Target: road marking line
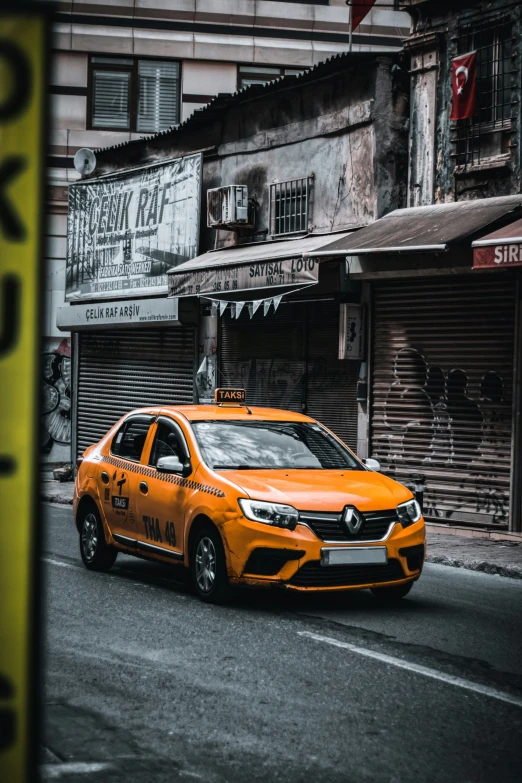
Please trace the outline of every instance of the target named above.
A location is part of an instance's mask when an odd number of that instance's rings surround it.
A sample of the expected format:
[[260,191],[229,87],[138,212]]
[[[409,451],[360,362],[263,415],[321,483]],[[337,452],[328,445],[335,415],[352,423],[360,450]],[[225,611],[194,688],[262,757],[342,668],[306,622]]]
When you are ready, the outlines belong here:
[[72,774],[89,774],[104,771],[111,768],[111,764],[107,763],[93,762],[94,763],[70,762],[72,763],[46,764],[40,766],[40,771],[42,778],[47,780],[60,778],[65,775]]
[[395,657],[373,651],[329,637],[306,631],[298,632],[299,635],[362,655],[397,667],[483,695],[517,706],[522,708],[522,698],[458,677]]
[[[162,586],[166,584],[169,587],[178,586],[183,583],[178,580],[151,574],[143,574],[144,582],[138,583],[133,583],[133,586],[152,589],[158,585]],[[68,563],[44,556],[40,559],[45,563],[65,568],[76,569],[86,573],[86,570],[84,566]],[[136,573],[121,566],[115,566],[114,571],[121,574],[126,578],[131,577],[136,579]],[[172,600],[187,600],[187,595],[172,596]],[[116,575],[111,575],[109,579],[116,580]]]
[[85,570],[82,566],[71,564],[45,557],[43,556],[42,561],[47,563],[53,565],[61,567],[74,569]]

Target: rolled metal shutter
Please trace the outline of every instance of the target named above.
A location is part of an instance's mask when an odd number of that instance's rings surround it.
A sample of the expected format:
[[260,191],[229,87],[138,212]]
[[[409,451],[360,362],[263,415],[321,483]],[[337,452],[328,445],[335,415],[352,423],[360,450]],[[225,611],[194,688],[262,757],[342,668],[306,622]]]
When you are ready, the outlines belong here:
[[116,330],[109,332],[80,333],[77,390],[77,432],[78,454],[82,453],[86,447],[98,441],[122,415],[133,409],[149,405],[194,403],[194,391],[195,331],[193,327],[177,327],[169,329]]
[[233,320],[227,310],[221,322],[220,357],[221,376],[219,384],[246,388],[248,404],[286,409],[306,413],[328,426],[351,447],[355,449],[357,442],[357,415],[356,388],[358,363],[338,360],[339,305],[334,300],[309,302],[289,301],[281,303],[276,312],[271,311],[265,318],[259,310],[251,320],[245,308],[238,320]]
[[323,423],[355,451],[357,447],[357,424],[358,414],[356,392],[359,364],[358,360],[338,360],[339,340],[339,314],[340,308],[338,302],[318,302],[310,305],[308,311],[307,334],[307,367],[306,412]]
[[473,276],[376,283],[374,289],[374,324],[372,390],[372,455],[379,459],[385,472],[410,486],[415,473],[426,476],[425,516],[431,521],[507,526],[509,516],[509,501],[515,308],[516,288],[510,275],[479,275]]
[[304,404],[303,384],[306,367],[305,352],[305,322],[303,306],[299,304],[290,305],[281,303],[277,311],[264,316],[261,307],[251,320],[245,307],[238,320],[232,319],[228,310],[221,319],[220,362],[221,372],[220,385],[246,388],[247,404],[278,408],[301,412]]

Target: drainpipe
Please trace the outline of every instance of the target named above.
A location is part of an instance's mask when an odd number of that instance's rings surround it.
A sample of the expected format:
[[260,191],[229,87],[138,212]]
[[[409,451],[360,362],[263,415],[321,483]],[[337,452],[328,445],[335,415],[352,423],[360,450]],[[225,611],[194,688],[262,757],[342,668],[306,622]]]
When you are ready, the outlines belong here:
[[520,358],[520,352],[522,348],[521,277],[518,273],[516,283],[516,300],[515,323],[513,369],[512,433],[511,442],[511,461],[509,509],[509,531],[520,532],[522,528],[522,490],[521,485],[522,463],[522,377],[522,370]]

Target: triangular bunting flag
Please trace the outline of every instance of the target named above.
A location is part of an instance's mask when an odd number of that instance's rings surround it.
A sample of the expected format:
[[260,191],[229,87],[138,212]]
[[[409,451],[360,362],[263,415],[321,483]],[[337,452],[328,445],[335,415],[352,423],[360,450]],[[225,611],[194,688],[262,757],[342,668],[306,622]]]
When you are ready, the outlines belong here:
[[255,314],[255,313],[260,306],[262,302],[262,300],[256,300],[252,302],[252,315]]
[[263,303],[264,315],[266,316],[270,308],[272,301],[271,299],[265,299]]
[[235,315],[236,319],[238,319],[240,315],[245,304],[244,300],[243,302],[236,302],[235,305]]
[[228,302],[224,301],[219,301],[219,314],[221,317],[226,309]]
[[274,297],[273,302],[274,308],[274,312],[278,310],[277,309],[281,301],[282,297],[282,295],[278,295],[280,296]]

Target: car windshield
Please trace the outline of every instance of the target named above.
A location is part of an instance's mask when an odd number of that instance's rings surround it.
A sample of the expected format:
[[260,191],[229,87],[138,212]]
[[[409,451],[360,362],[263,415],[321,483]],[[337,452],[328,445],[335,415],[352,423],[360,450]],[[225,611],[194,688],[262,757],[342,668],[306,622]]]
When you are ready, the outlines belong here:
[[282,422],[251,420],[247,422],[231,420],[227,421],[207,421],[193,422],[192,426],[206,464],[214,469],[237,469],[241,470],[258,469],[341,469],[364,470],[364,468],[348,450],[319,424],[302,422]]

